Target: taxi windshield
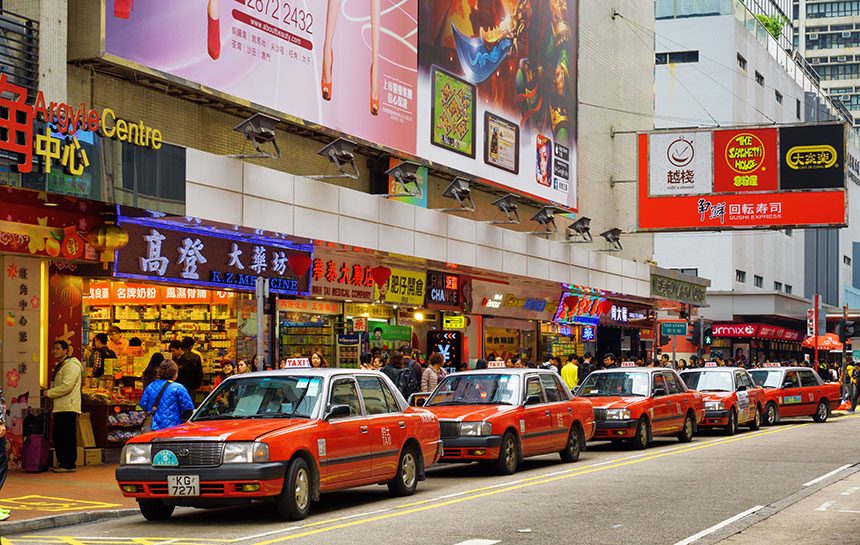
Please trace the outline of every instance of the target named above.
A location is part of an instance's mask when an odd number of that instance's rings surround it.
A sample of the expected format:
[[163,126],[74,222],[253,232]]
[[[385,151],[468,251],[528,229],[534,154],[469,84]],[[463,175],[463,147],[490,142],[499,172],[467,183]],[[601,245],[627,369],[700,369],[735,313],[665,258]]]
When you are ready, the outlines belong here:
[[775,370],[751,370],[750,374],[756,385],[766,388],[779,388],[781,385],[780,378],[781,380],[781,371]]
[[439,386],[434,393],[427,401],[424,406],[464,405],[486,405],[519,404],[520,380],[519,375],[503,374],[473,374],[459,375],[455,374],[447,377]]
[[732,379],[732,373],[727,371],[692,371],[682,373],[681,375],[688,388],[704,392],[730,392],[734,390]]
[[594,373],[588,376],[581,386],[577,395],[587,397],[612,396],[647,396],[649,389],[649,374],[645,372],[611,372],[609,373]]
[[230,380],[223,383],[206,399],[196,413],[192,421],[267,418],[310,418],[321,396],[322,377],[310,376],[251,377]]

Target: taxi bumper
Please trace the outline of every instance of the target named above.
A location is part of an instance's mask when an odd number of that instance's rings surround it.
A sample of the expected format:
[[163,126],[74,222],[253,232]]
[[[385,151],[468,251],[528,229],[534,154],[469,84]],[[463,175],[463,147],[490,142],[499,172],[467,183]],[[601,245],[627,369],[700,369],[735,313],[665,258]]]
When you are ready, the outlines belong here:
[[729,410],[706,410],[704,419],[698,425],[702,427],[721,426],[727,426],[729,419]]
[[[158,468],[142,465],[122,465],[116,469],[116,479],[121,492],[125,497],[142,498],[160,498],[174,500],[179,504],[195,504],[205,500],[255,498],[276,496],[281,493],[287,466],[287,462],[270,462],[266,463],[225,465],[215,467],[190,467]],[[200,483],[200,495],[189,497],[173,497],[168,494],[167,475],[197,475]]]
[[502,436],[494,435],[489,436],[475,436],[451,438],[447,438],[442,440],[443,452],[439,462],[448,462],[489,459],[496,459],[499,454],[499,449],[502,440]]
[[639,420],[630,419],[628,420],[601,420],[595,422],[595,431],[592,440],[624,438],[634,437]]

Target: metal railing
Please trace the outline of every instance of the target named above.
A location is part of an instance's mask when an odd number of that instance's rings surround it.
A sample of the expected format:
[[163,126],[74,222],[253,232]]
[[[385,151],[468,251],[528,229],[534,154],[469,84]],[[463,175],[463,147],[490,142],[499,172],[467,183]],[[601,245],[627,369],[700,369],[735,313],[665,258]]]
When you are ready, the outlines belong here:
[[28,101],[34,101],[39,81],[39,22],[34,20],[0,9],[0,73],[6,74],[9,81],[28,90]]

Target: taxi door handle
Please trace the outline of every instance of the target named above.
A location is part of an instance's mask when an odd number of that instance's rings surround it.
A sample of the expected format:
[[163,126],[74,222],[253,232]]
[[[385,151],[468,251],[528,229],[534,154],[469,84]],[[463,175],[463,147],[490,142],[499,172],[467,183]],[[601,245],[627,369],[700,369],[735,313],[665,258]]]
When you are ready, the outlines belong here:
[[368,433],[369,429],[368,426],[360,426],[360,429],[361,433]]
[[672,401],[669,401],[665,404],[668,406],[670,406],[674,404]]
[[551,412],[550,410],[546,410],[544,414],[546,415],[544,416],[551,416]]
[[405,428],[406,426],[405,421],[399,421],[398,424],[401,429]]
[[568,407],[567,410],[568,413],[572,413],[572,411],[573,413],[572,408]]

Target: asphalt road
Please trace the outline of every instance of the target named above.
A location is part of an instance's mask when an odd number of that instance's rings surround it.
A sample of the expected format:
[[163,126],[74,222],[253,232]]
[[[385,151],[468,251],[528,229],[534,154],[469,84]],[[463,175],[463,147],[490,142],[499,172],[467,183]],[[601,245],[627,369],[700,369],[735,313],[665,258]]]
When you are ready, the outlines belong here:
[[[170,521],[152,524],[138,516],[19,536],[5,536],[11,545],[68,543],[76,545],[199,545],[203,543],[247,545],[339,543],[354,545],[397,543],[444,545],[540,544],[553,543],[600,544],[638,544],[715,543],[781,512],[807,497],[860,469],[860,452],[857,448],[860,426],[860,415],[839,417],[821,425],[800,419],[755,432],[744,431],[732,438],[712,434],[697,436],[693,443],[683,445],[672,439],[659,439],[646,452],[617,448],[607,443],[592,443],[577,464],[564,464],[554,455],[527,460],[516,475],[505,477],[489,475],[476,465],[438,466],[430,470],[428,480],[419,484],[419,492],[411,498],[389,498],[386,487],[375,486],[324,495],[307,520],[296,523],[279,522],[267,505],[209,511],[179,509]],[[700,533],[706,534],[693,541],[688,538]],[[737,514],[752,513],[735,521]],[[791,543],[800,542],[794,533]]]

